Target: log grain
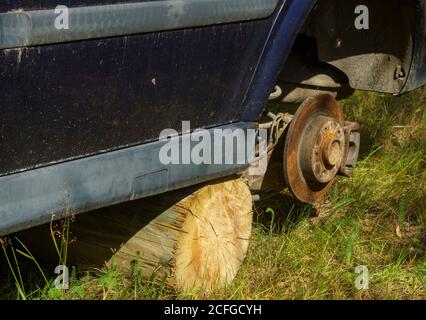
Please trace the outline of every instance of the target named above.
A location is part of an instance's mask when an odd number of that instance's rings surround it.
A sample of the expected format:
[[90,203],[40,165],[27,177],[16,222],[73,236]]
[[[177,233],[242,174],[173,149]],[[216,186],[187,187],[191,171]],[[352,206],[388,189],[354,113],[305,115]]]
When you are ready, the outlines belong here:
[[[68,263],[95,265],[107,264],[125,271],[134,270],[135,265],[145,278],[167,279],[167,284],[181,291],[200,289],[207,291],[224,287],[234,279],[243,261],[247,251],[252,227],[252,200],[249,188],[241,178],[215,182],[199,187],[185,189],[88,213],[77,215],[74,222],[70,224],[70,238],[67,259]],[[58,258],[52,244],[50,228],[43,226],[25,231],[22,236],[26,241],[30,241],[35,252],[46,259],[53,260]]]

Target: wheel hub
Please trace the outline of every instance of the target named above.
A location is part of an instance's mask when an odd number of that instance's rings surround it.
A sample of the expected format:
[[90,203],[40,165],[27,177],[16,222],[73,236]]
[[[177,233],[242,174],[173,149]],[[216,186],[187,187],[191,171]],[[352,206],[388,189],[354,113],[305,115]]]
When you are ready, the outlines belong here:
[[302,173],[306,178],[312,182],[327,183],[333,180],[339,170],[341,164],[344,151],[345,138],[343,129],[337,121],[330,117],[322,115],[317,115],[312,118],[311,123],[307,126],[302,135],[301,142],[302,140],[301,151],[298,159],[301,165]]
[[308,99],[298,110],[291,123],[287,134],[284,151],[284,171],[286,183],[290,190],[300,201],[305,202],[312,203],[318,200],[331,186],[342,165],[345,155],[346,137],[345,135],[343,113],[341,108],[334,98],[328,95],[320,95],[316,97]]

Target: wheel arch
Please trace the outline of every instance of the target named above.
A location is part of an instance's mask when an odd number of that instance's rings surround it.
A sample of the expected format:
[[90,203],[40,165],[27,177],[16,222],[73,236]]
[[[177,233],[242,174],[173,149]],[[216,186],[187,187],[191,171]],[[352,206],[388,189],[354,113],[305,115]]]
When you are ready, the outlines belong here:
[[[426,52],[424,42],[426,32],[424,0],[390,0],[385,3],[379,0],[365,0],[362,4],[367,7],[369,16],[368,29],[356,29],[355,20],[359,15],[355,9],[361,3],[356,0],[339,1],[335,0],[318,0],[301,28],[279,77],[280,82],[291,83],[290,87],[285,87],[284,92],[288,94],[289,90],[306,86],[306,80],[310,79],[309,86],[313,88],[318,87],[329,90],[344,87],[351,90],[344,90],[343,98],[356,89],[395,94],[400,94],[414,89],[426,83],[425,66],[425,60]],[[310,91],[306,90],[290,96],[287,100],[291,102],[299,102],[311,94],[315,94],[315,90]],[[326,75],[329,81],[323,82]]]

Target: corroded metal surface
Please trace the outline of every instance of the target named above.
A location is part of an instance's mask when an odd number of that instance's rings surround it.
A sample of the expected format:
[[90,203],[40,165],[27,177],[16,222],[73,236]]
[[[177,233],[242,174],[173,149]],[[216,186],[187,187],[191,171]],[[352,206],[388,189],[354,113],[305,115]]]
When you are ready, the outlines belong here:
[[309,203],[314,203],[330,188],[339,170],[344,157],[345,145],[345,137],[343,129],[344,125],[343,113],[341,107],[331,95],[320,95],[314,98],[307,99],[304,104],[300,107],[294,117],[287,134],[284,150],[284,156],[283,160],[285,180],[288,187],[298,200]]
[[354,169],[358,160],[359,153],[360,147],[360,134],[359,132],[360,126],[358,123],[350,122],[346,122],[344,127],[345,135],[345,150],[344,155],[339,174],[346,177],[352,177]]

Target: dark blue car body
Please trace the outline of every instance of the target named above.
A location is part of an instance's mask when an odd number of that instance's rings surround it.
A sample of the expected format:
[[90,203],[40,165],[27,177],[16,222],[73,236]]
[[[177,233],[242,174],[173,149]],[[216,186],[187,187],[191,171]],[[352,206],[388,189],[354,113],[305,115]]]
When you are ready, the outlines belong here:
[[[216,166],[212,165],[169,167],[158,164],[159,133],[166,128],[173,128],[180,132],[182,120],[191,121],[192,129],[226,127],[245,128],[256,127],[255,122],[264,110],[269,95],[288,56],[299,31],[315,4],[316,0],[234,1],[233,10],[237,13],[253,6],[267,9],[274,4],[268,16],[230,18],[224,22],[220,18],[205,25],[195,22],[193,26],[182,23],[182,27],[153,31],[76,39],[72,38],[44,43],[42,39],[28,36],[22,43],[10,36],[14,26],[19,30],[20,13],[54,9],[59,3],[55,0],[1,0],[0,12],[17,21],[14,25],[6,25],[0,14],[1,36],[0,43],[17,42],[16,47],[3,47],[0,51],[0,146],[0,236],[50,221],[53,214],[58,217],[164,192],[239,172],[248,165]],[[418,1],[418,27],[412,66],[405,89],[410,91],[426,82],[425,9],[423,1]],[[60,4],[75,8],[90,6],[123,4],[127,1],[109,0],[63,0]],[[138,1],[139,5],[172,1]],[[102,28],[110,26],[107,21]]]

